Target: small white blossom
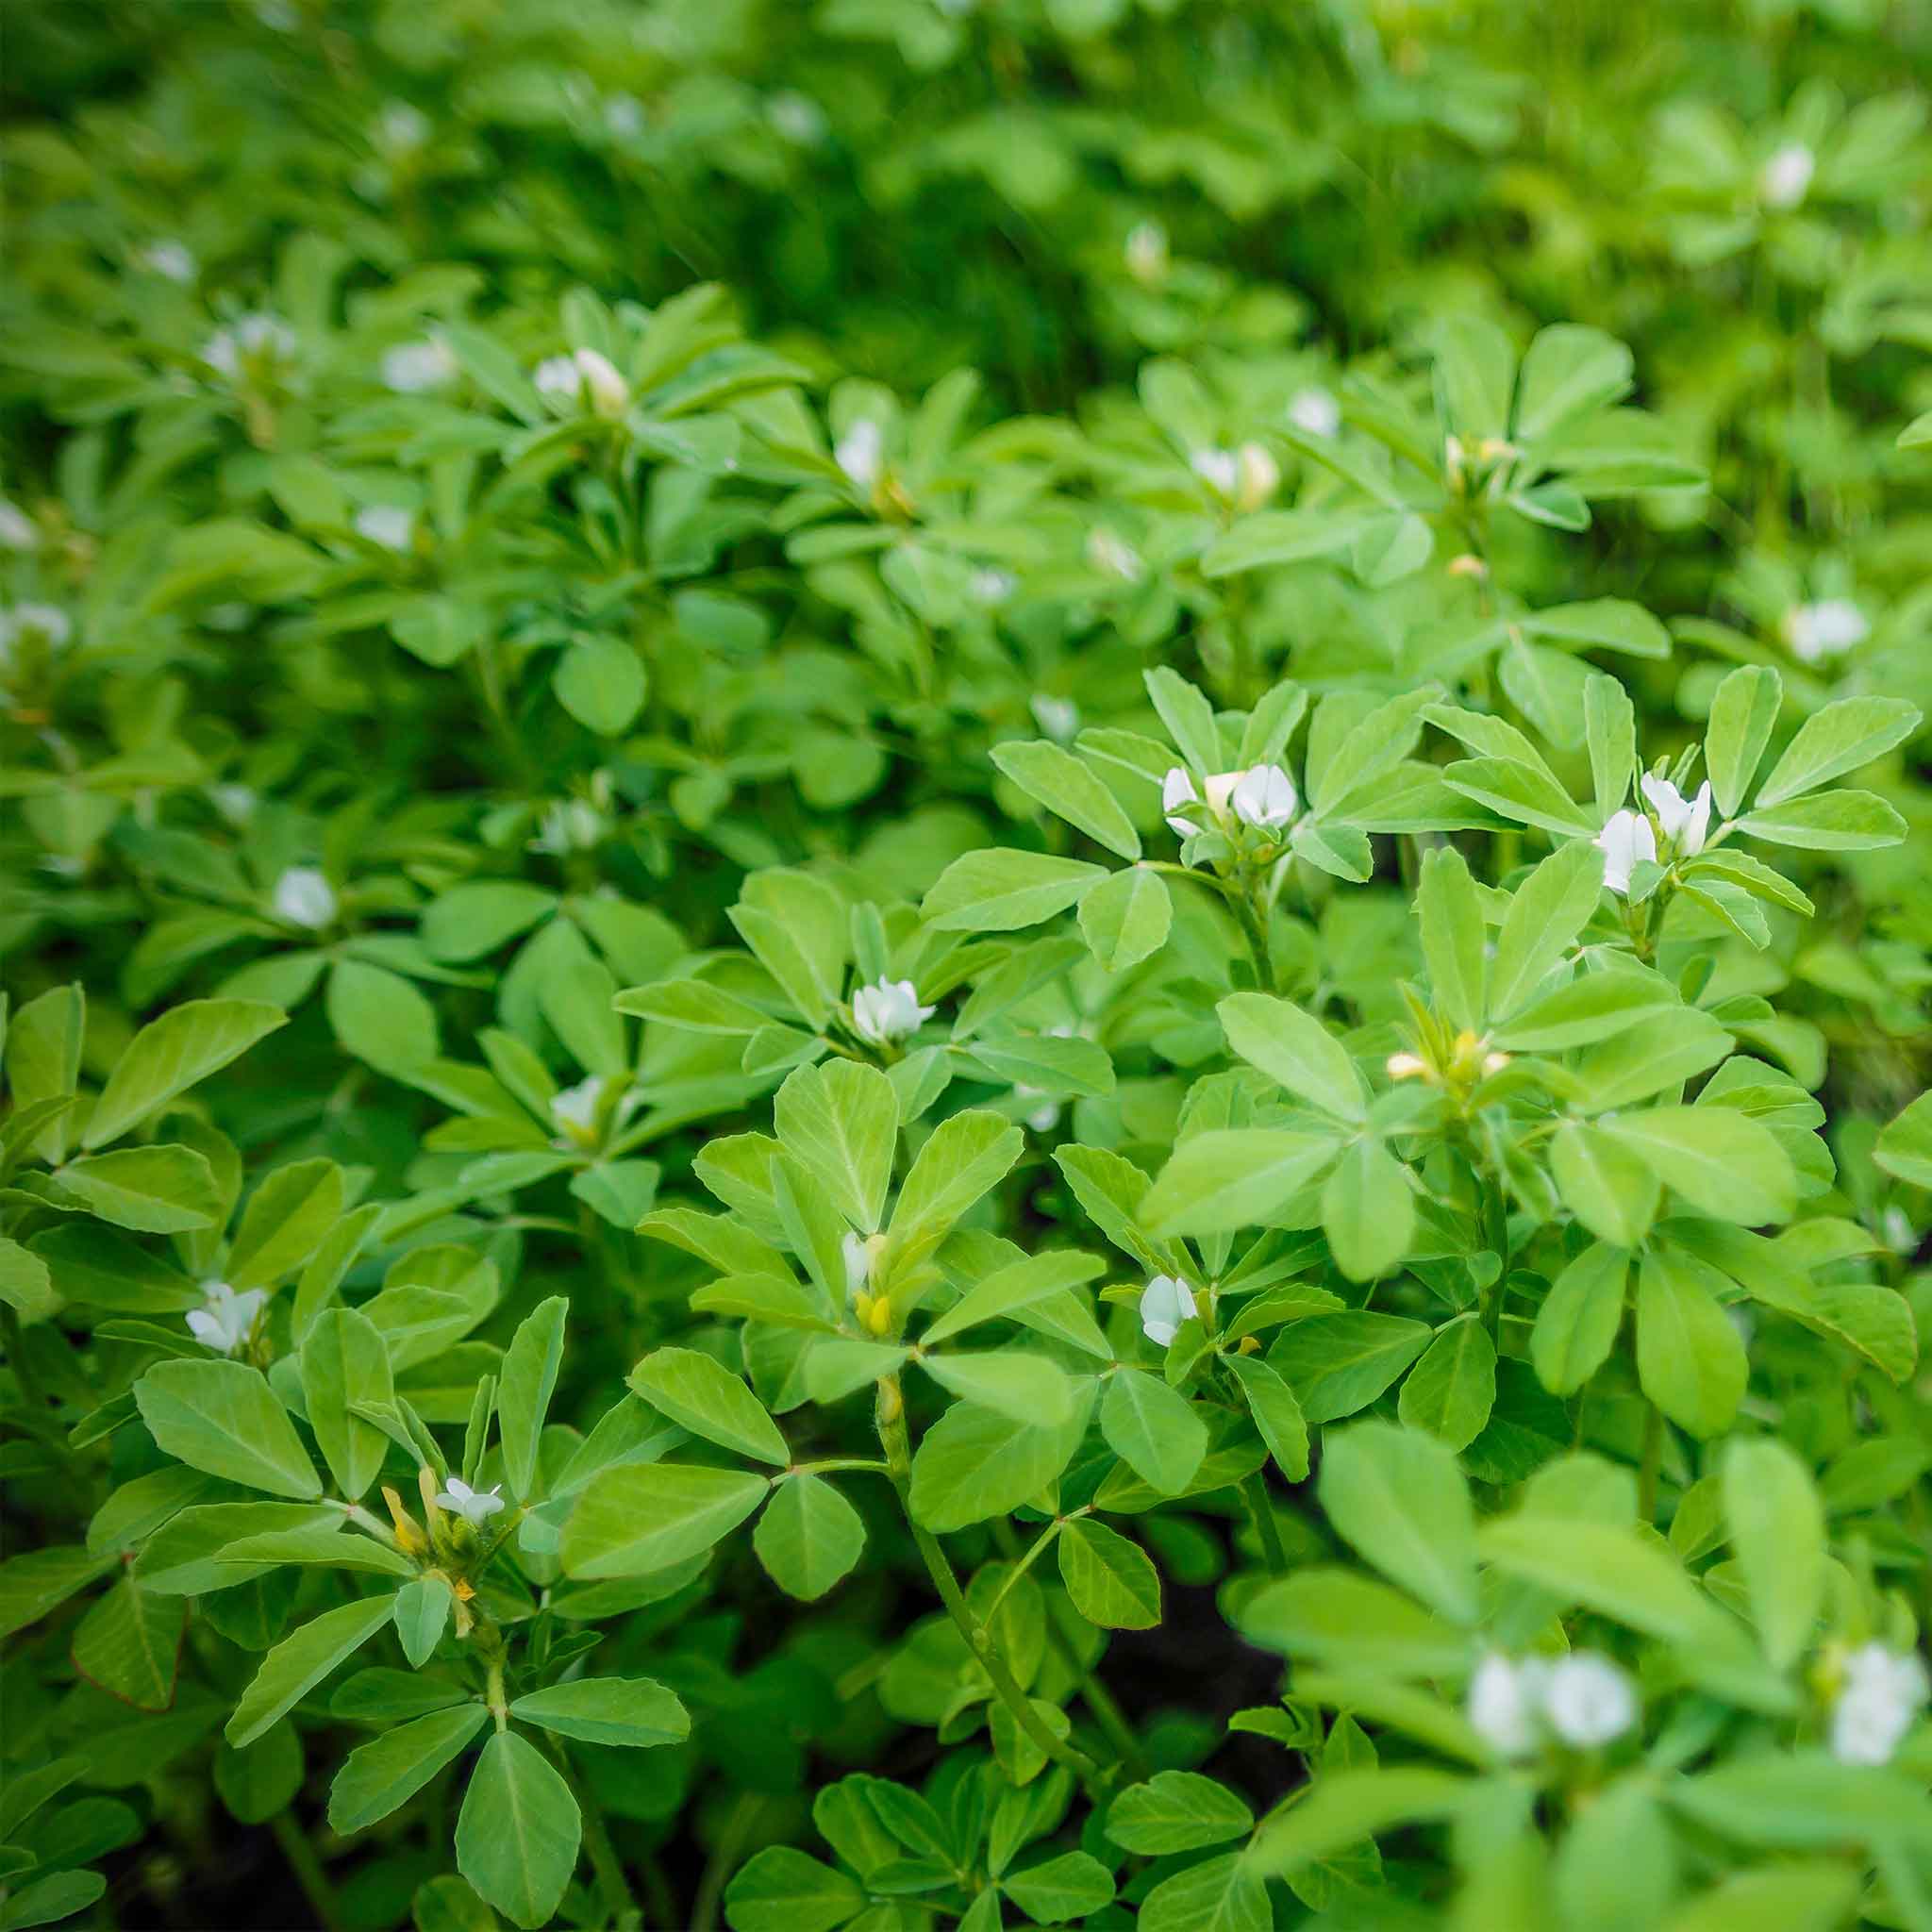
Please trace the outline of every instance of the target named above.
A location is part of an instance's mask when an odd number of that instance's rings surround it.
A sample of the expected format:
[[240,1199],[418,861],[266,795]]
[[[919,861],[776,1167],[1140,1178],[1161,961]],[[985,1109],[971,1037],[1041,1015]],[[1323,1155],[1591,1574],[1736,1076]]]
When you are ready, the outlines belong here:
[[1928,1698],[1928,1677],[1924,1664],[1916,1655],[1897,1652],[1874,1641],[1855,1650],[1843,1661],[1843,1678],[1831,1710],[1830,1747],[1834,1756],[1847,1763],[1875,1765],[1888,1763]]
[[537,836],[530,841],[532,849],[558,856],[591,849],[601,842],[609,828],[608,819],[591,804],[579,798],[554,802],[545,808]]
[[432,131],[432,124],[425,113],[410,103],[392,99],[384,105],[378,116],[374,132],[375,143],[393,155],[404,155],[416,151],[427,143]]
[[232,825],[243,825],[253,817],[258,803],[258,793],[248,786],[233,782],[223,782],[208,787],[208,797],[221,816]]
[[541,398],[568,412],[588,404],[592,413],[612,420],[622,416],[629,404],[629,385],[609,359],[591,348],[579,348],[571,353],[545,359],[533,372],[533,383]]
[[192,284],[198,272],[197,258],[178,240],[158,240],[144,246],[137,255],[139,265],[150,272],[181,285]]
[[766,101],[765,111],[768,122],[782,138],[798,146],[815,146],[824,140],[829,126],[824,112],[809,96],[793,90],[785,90],[774,93]]
[[420,341],[397,345],[386,351],[381,359],[380,375],[383,385],[395,393],[420,393],[435,391],[453,381],[458,373],[458,359],[446,343],[437,337]]
[[414,511],[397,506],[373,505],[364,508],[354,516],[353,525],[356,533],[380,547],[397,553],[408,552],[413,543],[415,529]]
[[1552,1663],[1541,1688],[1542,1710],[1550,1729],[1560,1741],[1578,1749],[1592,1749],[1609,1743],[1631,1728],[1640,1715],[1635,1690],[1627,1674],[1610,1659],[1595,1652],[1577,1651]]
[[1071,699],[1042,693],[1034,695],[1029,702],[1029,708],[1040,729],[1049,737],[1063,743],[1072,740],[1080,729],[1080,714],[1077,705]]
[[836,443],[833,454],[835,462],[855,489],[869,495],[876,487],[883,466],[884,434],[881,425],[871,418],[861,418],[851,425]]
[[1880,1219],[1880,1231],[1885,1241],[1893,1252],[1902,1256],[1910,1256],[1916,1253],[1920,1238],[1910,1219],[1902,1207],[1894,1204],[1886,1208]]
[[268,1296],[259,1289],[238,1292],[225,1281],[211,1280],[203,1284],[204,1307],[188,1311],[185,1319],[192,1333],[206,1346],[225,1356],[232,1356],[247,1340]]
[[602,107],[602,116],[606,132],[619,140],[634,140],[641,136],[647,129],[647,117],[643,105],[636,96],[625,92],[606,97]]
[[1386,1064],[1386,1071],[1391,1081],[1424,1076],[1428,1072],[1428,1063],[1414,1052],[1399,1051],[1389,1056]]
[[550,1100],[550,1110],[554,1123],[575,1139],[589,1139],[593,1133],[606,1084],[603,1076],[593,1074],[574,1086],[560,1091]]
[[27,552],[39,549],[42,540],[38,525],[13,503],[0,498],[0,547],[18,552]]
[[1140,1298],[1139,1312],[1143,1335],[1163,1349],[1171,1345],[1183,1324],[1196,1315],[1197,1306],[1193,1293],[1186,1280],[1162,1274],[1150,1278]]
[[1156,222],[1143,220],[1130,230],[1125,240],[1124,254],[1126,268],[1133,278],[1146,286],[1165,280],[1170,266],[1170,241],[1163,226]]
[[1593,843],[1605,854],[1605,886],[1618,894],[1627,893],[1633,870],[1637,863],[1657,861],[1655,835],[1648,817],[1627,808],[1613,813]]
[[37,637],[49,651],[58,651],[65,647],[72,636],[72,625],[67,613],[57,607],[41,603],[23,603],[0,611],[0,665],[9,660],[15,645],[25,639]]
[[1327,391],[1318,386],[1309,386],[1299,391],[1289,402],[1286,412],[1289,422],[1307,435],[1325,440],[1337,436],[1341,425],[1341,411],[1337,399]]
[[1783,625],[1787,641],[1794,656],[1807,664],[1840,655],[1857,646],[1869,635],[1870,625],[1858,607],[1848,599],[1836,598],[1792,607],[1785,615]]
[[1236,507],[1245,512],[1257,510],[1272,499],[1280,484],[1281,473],[1273,456],[1265,446],[1253,441],[1241,443],[1237,452],[1238,486],[1235,495]]
[[854,1027],[860,1037],[875,1045],[895,1043],[912,1035],[938,1008],[920,1005],[914,982],[908,979],[891,982],[882,977],[877,983],[855,990],[851,1002]]
[[1485,1744],[1502,1759],[1515,1759],[1529,1756],[1538,1746],[1541,1686],[1548,1668],[1541,1659],[1531,1659],[1519,1663],[1498,1653],[1486,1655],[1471,1678],[1466,1700],[1466,1718]]
[[317,867],[298,866],[286,869],[277,879],[272,895],[275,914],[289,922],[316,931],[329,925],[337,916],[339,898],[325,874]]
[[1233,813],[1241,823],[1257,829],[1277,829],[1291,822],[1298,805],[1297,790],[1286,772],[1277,765],[1256,766],[1241,773],[1228,797]]
[[1043,1090],[1023,1083],[1016,1083],[1012,1090],[1013,1098],[1019,1103],[1036,1102],[1023,1117],[1029,1127],[1037,1134],[1049,1133],[1059,1122],[1063,1109],[1060,1101],[1046,1097]]
[[874,1260],[874,1241],[849,1230],[841,1239],[841,1250],[844,1265],[848,1299],[854,1300],[867,1289],[871,1277]]
[[1190,458],[1191,467],[1223,501],[1233,501],[1240,487],[1240,458],[1234,450],[1212,448],[1194,452]]
[[298,344],[293,331],[281,318],[258,311],[240,317],[232,325],[217,330],[201,350],[204,362],[230,380],[241,379],[246,364],[265,365],[289,361],[293,358]]
[[487,1491],[475,1491],[459,1477],[451,1476],[444,1490],[438,1494],[436,1500],[440,1507],[462,1519],[474,1527],[480,1527],[507,1506],[499,1492],[502,1485],[494,1485]]
[[1233,792],[1246,774],[1241,770],[1231,770],[1225,772],[1208,774],[1205,780],[1205,797],[1209,810],[1218,818],[1224,818],[1228,810]]
[[994,568],[980,568],[973,571],[968,578],[968,591],[973,600],[983,607],[991,608],[1006,603],[1018,587],[1018,579],[1009,572]]
[[1104,575],[1111,575],[1130,584],[1138,584],[1144,575],[1145,566],[1138,551],[1110,529],[1102,526],[1091,533],[1086,547],[1086,558],[1091,568]]
[[1180,808],[1185,806],[1197,806],[1199,798],[1189,773],[1182,766],[1170,767],[1164,777],[1162,788],[1162,808],[1171,828],[1181,838],[1191,837],[1199,828],[1191,819],[1181,815]]
[[1706,779],[1692,798],[1687,800],[1671,781],[1646,773],[1641,782],[1641,789],[1656,815],[1659,828],[1675,852],[1684,857],[1695,856],[1703,850],[1708,828],[1712,802],[1711,784]]
[[1757,179],[1758,198],[1766,208],[1786,211],[1800,205],[1806,197],[1815,173],[1816,158],[1809,146],[1794,140],[1782,144],[1774,151],[1761,167]]

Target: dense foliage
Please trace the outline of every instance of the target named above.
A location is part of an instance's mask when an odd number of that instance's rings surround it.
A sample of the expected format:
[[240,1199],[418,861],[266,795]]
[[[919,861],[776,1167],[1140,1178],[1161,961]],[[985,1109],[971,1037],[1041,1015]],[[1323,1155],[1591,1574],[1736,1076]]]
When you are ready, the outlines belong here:
[[1932,1932],[1932,1507],[1927,693],[1932,691],[1932,13],[1909,1],[549,0],[20,0],[7,10],[0,354],[0,1924],[933,1931],[1077,1924],[1101,1931]]

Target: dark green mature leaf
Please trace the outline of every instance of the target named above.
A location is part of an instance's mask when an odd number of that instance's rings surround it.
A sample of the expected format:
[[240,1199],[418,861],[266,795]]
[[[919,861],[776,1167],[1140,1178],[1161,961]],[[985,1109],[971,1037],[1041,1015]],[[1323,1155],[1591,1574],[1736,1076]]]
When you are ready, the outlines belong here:
[[234,1060],[269,1033],[287,1024],[287,1015],[278,1007],[249,1000],[215,999],[189,1002],[169,1010],[136,1035],[117,1060],[89,1119],[81,1142],[90,1151],[111,1143],[191,1087]]
[[556,1913],[577,1860],[582,1819],[567,1784],[535,1746],[513,1731],[499,1731],[489,1740],[471,1776],[457,1824],[455,1843],[458,1868],[481,1896],[526,1932],[546,1924]]
[[397,1809],[458,1757],[490,1719],[482,1704],[465,1703],[425,1714],[382,1733],[347,1755],[331,1786],[328,1811],[330,1829],[344,1835],[362,1830]]
[[161,1448],[192,1467],[277,1495],[305,1499],[321,1495],[322,1486],[287,1413],[260,1372],[239,1362],[177,1360],[157,1363],[135,1387],[141,1416]]

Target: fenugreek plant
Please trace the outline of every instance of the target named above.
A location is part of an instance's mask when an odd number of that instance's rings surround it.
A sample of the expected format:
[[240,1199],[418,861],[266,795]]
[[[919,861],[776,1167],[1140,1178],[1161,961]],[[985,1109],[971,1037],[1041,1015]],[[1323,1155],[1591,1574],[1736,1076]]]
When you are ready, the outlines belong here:
[[0,1932],[42,1924],[804,1932],[1443,1927],[1445,1932],[1932,1932],[1932,1508],[1928,808],[1927,20],[1907,6],[1241,8],[1075,0],[453,9],[273,1],[8,16],[0,332]]

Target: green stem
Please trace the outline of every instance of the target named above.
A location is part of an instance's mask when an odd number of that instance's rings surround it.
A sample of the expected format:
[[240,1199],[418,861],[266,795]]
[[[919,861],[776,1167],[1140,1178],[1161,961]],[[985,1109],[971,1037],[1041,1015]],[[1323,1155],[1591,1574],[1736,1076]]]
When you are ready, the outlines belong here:
[[1659,1408],[1646,1398],[1639,1479],[1639,1512],[1641,1521],[1647,1525],[1655,1524],[1664,1435],[1664,1419]]
[[1250,893],[1229,894],[1240,918],[1254,967],[1257,986],[1261,991],[1273,993],[1275,990],[1272,954],[1266,926]]
[[914,1541],[945,1607],[1018,1725],[1051,1760],[1066,1766],[1087,1786],[1098,1781],[1099,1768],[1083,1752],[1056,1737],[1044,1724],[994,1645],[991,1632],[979,1624],[966,1602],[941,1545],[913,1514],[910,1493],[910,1455],[901,1390],[896,1374],[879,1378],[876,1413],[877,1425],[891,1477]]
[[335,1893],[320,1859],[304,1829],[286,1807],[270,1819],[270,1828],[288,1865],[316,1918],[321,1932],[341,1932],[341,1924]]
[[1263,1473],[1257,1469],[1243,1479],[1241,1487],[1271,1574],[1280,1577],[1288,1574],[1289,1567]]
[[581,1813],[583,1840],[606,1910],[613,1924],[620,1924],[638,1909],[622,1862],[610,1840],[602,1808],[575,1771],[564,1745],[548,1737],[544,1738],[553,1757]]
[[690,1932],[712,1932],[724,1888],[738,1865],[738,1853],[755,1819],[761,1801],[755,1793],[741,1793],[726,1820],[703,1873],[692,1908]]

